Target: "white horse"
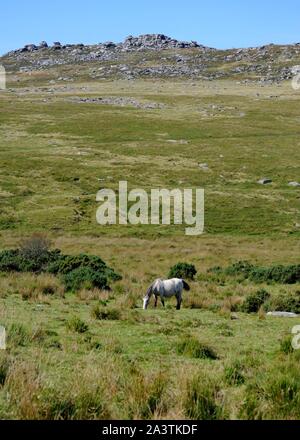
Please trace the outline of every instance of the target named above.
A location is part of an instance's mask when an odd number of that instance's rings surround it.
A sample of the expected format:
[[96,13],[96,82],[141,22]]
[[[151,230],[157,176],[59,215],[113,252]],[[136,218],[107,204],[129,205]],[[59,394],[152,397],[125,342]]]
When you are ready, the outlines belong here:
[[145,311],[149,304],[152,295],[155,294],[155,307],[157,307],[158,297],[160,297],[163,306],[165,306],[165,298],[169,298],[176,295],[177,303],[177,310],[180,310],[182,301],[182,294],[183,290],[189,291],[190,287],[183,279],[173,278],[175,279],[166,280],[158,279],[154,281],[148,289],[145,297],[144,298],[144,303],[143,307]]

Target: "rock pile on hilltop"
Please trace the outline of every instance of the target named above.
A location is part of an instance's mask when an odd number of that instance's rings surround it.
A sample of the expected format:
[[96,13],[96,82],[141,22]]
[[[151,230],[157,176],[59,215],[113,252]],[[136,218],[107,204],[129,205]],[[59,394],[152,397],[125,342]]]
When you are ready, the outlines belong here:
[[132,50],[141,49],[141,50],[146,49],[155,49],[157,50],[175,48],[186,48],[205,47],[200,45],[196,41],[189,42],[185,42],[176,40],[162,34],[145,34],[147,35],[142,35],[138,37],[128,36],[122,45],[124,49]]
[[[203,46],[194,41],[190,42],[179,41],[171,38],[163,34],[145,34],[137,37],[129,36],[126,38],[124,42],[116,44],[117,43],[111,42],[99,43],[97,46],[104,49],[111,50],[127,51],[146,50],[155,50],[189,48],[201,48],[205,49],[205,46]],[[28,44],[21,48],[9,53],[18,53],[31,52],[43,49],[49,48],[47,42],[43,41],[38,46],[34,44]],[[63,45],[59,42],[54,42],[50,48],[55,49],[62,49],[90,47],[82,44],[70,45],[71,44]]]

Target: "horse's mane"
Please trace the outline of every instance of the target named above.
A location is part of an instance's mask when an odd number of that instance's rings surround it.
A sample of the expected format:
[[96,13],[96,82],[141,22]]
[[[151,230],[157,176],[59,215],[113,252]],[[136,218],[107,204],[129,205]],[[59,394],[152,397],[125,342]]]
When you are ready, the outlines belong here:
[[152,290],[155,282],[153,282],[149,287],[146,293],[146,296],[150,296],[148,295],[152,294]]

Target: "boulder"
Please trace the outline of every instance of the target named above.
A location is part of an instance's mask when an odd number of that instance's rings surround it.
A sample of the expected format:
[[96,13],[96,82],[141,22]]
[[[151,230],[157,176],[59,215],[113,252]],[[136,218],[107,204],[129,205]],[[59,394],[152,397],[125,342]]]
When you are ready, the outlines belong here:
[[27,44],[29,45],[25,45],[23,49],[20,51],[25,52],[32,52],[38,49],[36,45],[32,44]]
[[258,184],[263,185],[271,184],[272,182],[272,180],[267,178],[263,178],[259,180],[258,183]]
[[299,317],[299,315],[294,313],[286,312],[269,312],[268,311],[267,316],[278,317],[295,318]]
[[42,41],[39,45],[40,50],[41,49],[44,48],[48,48],[48,45],[46,41]]
[[107,49],[112,49],[116,47],[116,44],[112,42],[108,41],[110,42],[107,42],[103,43],[103,46]]
[[296,65],[291,68],[291,73],[294,75],[296,75],[300,73],[300,65]]

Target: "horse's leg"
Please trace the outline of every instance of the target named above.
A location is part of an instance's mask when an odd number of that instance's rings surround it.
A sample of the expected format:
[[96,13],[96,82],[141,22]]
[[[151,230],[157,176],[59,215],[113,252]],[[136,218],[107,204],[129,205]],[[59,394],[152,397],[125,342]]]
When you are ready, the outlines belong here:
[[158,297],[159,296],[155,295],[155,309],[157,307],[158,301]]
[[181,309],[182,297],[181,293],[176,295],[177,301],[177,305],[176,309],[179,310]]
[[164,308],[165,306],[165,302],[163,297],[161,295],[160,299],[161,297],[161,302]]

